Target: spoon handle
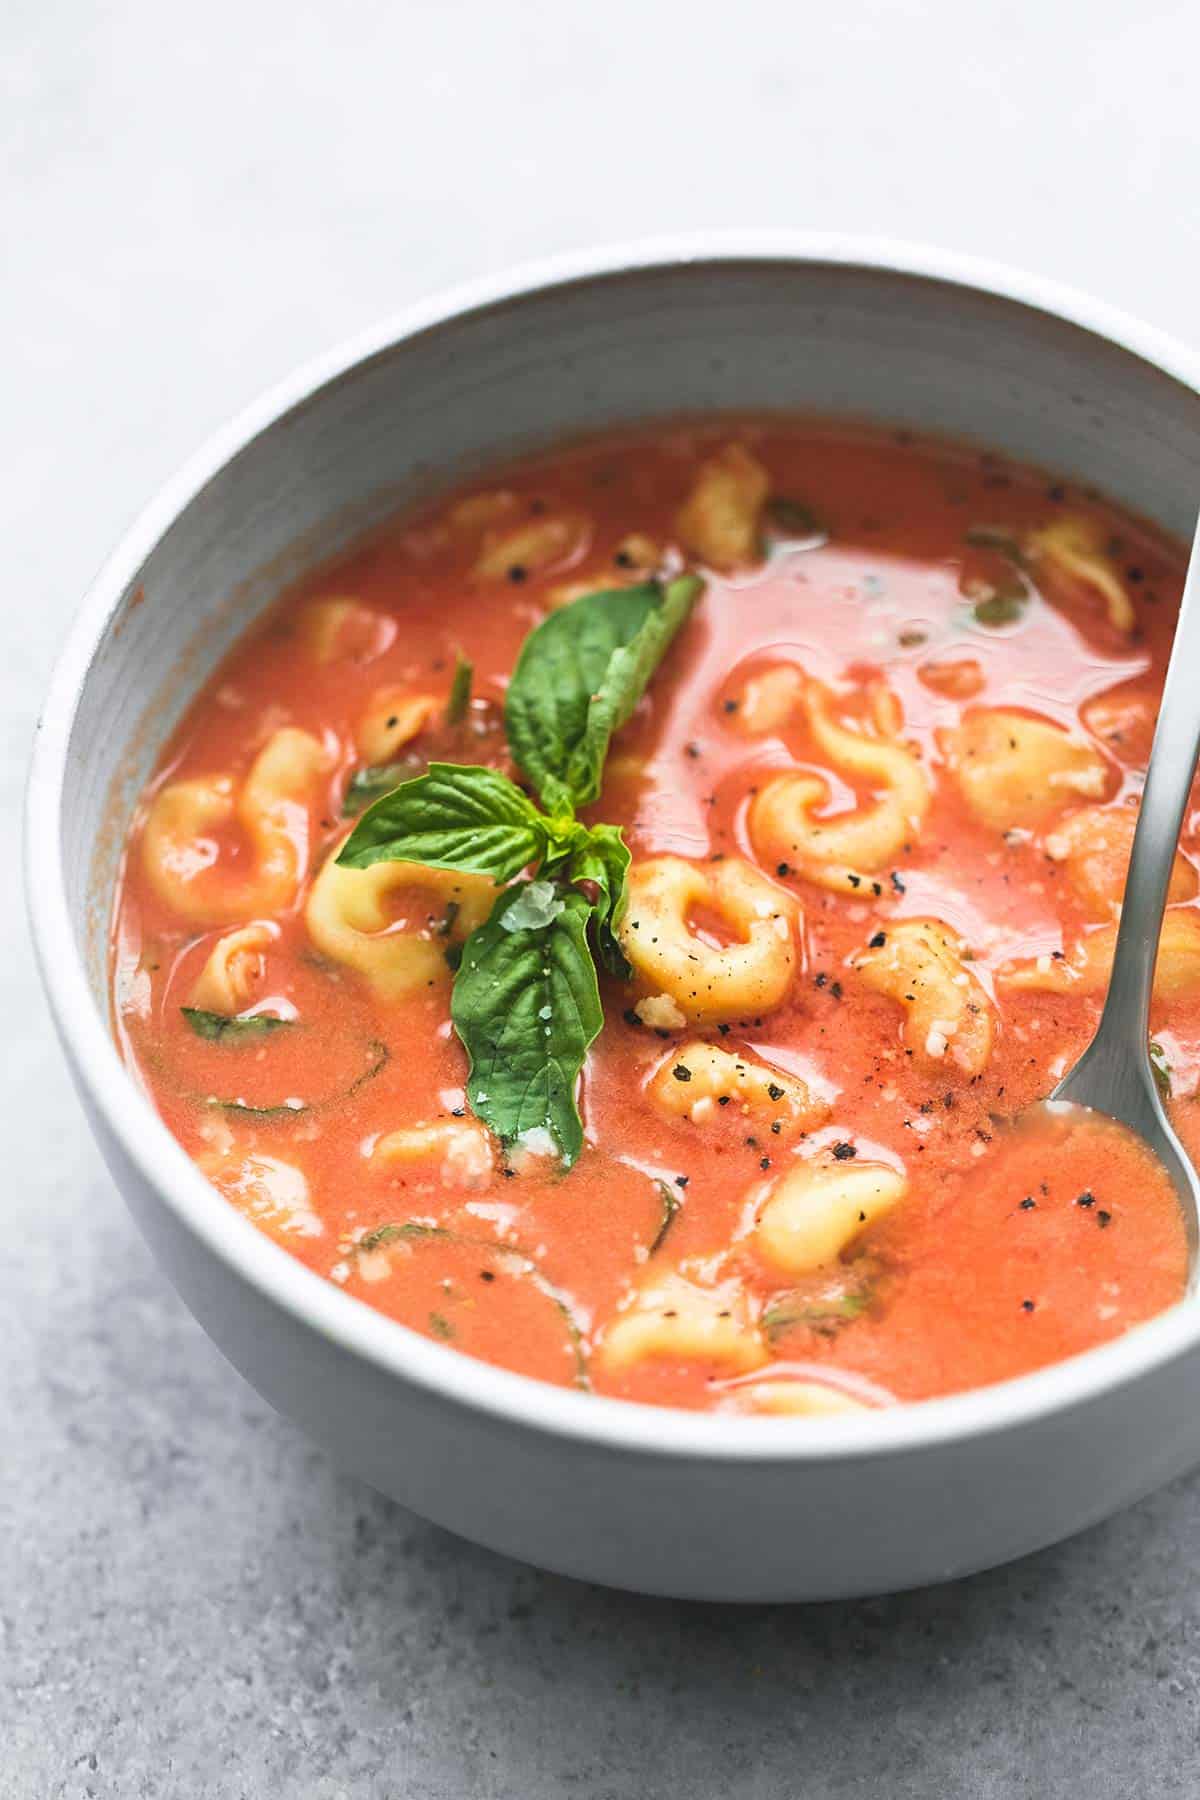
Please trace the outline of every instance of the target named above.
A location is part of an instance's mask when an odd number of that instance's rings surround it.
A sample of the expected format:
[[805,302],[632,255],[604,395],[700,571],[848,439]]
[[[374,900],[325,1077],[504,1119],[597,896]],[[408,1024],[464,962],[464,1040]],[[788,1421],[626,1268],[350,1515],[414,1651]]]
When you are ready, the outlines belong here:
[[1200,530],[1198,526],[1180,607],[1127,874],[1110,984],[1096,1038],[1118,1040],[1138,1058],[1146,1055],[1153,976],[1173,861],[1200,749]]

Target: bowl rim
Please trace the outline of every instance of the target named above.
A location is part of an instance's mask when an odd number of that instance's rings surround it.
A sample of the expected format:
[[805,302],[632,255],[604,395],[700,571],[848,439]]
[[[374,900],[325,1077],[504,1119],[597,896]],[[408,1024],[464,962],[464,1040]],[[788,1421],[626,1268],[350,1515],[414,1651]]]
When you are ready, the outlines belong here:
[[1200,1298],[1194,1294],[1121,1338],[1027,1375],[963,1393],[825,1420],[741,1417],[648,1405],[562,1388],[485,1363],[438,1344],[359,1301],[294,1258],[239,1214],[199,1172],[127,1070],[92,992],[70,917],[62,859],[61,810],[73,724],[95,655],[124,594],[162,535],[226,463],[271,425],[358,365],[454,318],[520,302],[542,290],[655,269],[758,264],[830,265],[957,286],[1063,321],[1123,349],[1200,395],[1200,358],[1172,337],[1079,291],[1008,266],[922,244],[850,234],[753,230],[658,237],[562,253],[453,286],[406,307],[301,364],[209,437],[136,517],[91,583],[53,671],[36,731],[26,796],[25,881],[33,942],[51,1010],[78,1079],[126,1157],[182,1225],[258,1294],[339,1348],[433,1397],[489,1417],[497,1425],[641,1456],[753,1463],[855,1461],[955,1444],[1004,1432],[1104,1398],[1200,1346]]

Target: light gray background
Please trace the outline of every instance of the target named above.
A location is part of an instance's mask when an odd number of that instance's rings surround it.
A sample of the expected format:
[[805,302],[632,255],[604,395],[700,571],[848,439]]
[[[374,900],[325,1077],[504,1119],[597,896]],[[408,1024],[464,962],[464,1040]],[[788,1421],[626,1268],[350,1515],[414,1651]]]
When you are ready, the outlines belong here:
[[96,1159],[47,1026],[25,944],[15,866],[18,800],[38,694],[83,585],[130,515],[203,435],[297,360],[428,289],[547,250],[662,230],[739,224],[838,228],[916,237],[1025,264],[1091,289],[1188,338],[1200,338],[1200,121],[1194,86],[1200,30],[1195,0],[824,0],[602,0],[439,0],[312,6],[294,0],[5,0],[0,9],[0,533],[7,633],[0,668],[1,783],[10,873],[0,888],[5,1167],[0,1244],[0,1797],[519,1798],[1019,1796],[1123,1800],[1200,1791],[1200,1477],[1181,1482],[1100,1530],[1008,1570],[924,1594],[857,1604],[738,1612],[625,1598],[539,1575],[457,1542],[341,1476],[228,1370],[158,1276]]

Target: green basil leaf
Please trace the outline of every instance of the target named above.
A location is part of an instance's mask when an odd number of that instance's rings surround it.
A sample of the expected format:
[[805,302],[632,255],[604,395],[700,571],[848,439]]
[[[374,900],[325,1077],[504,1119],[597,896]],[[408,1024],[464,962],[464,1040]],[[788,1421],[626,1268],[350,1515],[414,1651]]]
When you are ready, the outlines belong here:
[[546,823],[528,797],[502,773],[484,766],[465,766],[434,762],[425,775],[405,783],[374,803],[358,822],[336,860],[342,865],[362,870],[382,861],[407,861],[429,866],[490,875],[498,881],[507,881],[544,854],[547,841]]
[[697,576],[685,575],[664,587],[657,581],[585,595],[551,614],[525,641],[507,691],[505,711],[507,735],[515,758],[552,812],[569,812],[596,799],[603,766],[612,734],[628,720],[674,636],[687,617],[703,585]]
[[589,1048],[604,1023],[595,972],[586,937],[590,907],[581,894],[565,893],[548,924],[511,926],[506,920],[512,909],[526,906],[525,889],[536,884],[518,884],[500,897],[488,921],[468,938],[452,994],[452,1020],[471,1062],[467,1093],[472,1109],[506,1144],[538,1128],[548,1131],[566,1168],[572,1167],[583,1145],[583,1132],[575,1097],[578,1078]]
[[191,1029],[199,1038],[214,1042],[235,1042],[267,1035],[277,1030],[289,1027],[295,1022],[269,1015],[257,1014],[241,1017],[234,1017],[198,1008],[183,1006],[180,1011]]
[[626,980],[632,972],[616,935],[626,901],[626,879],[632,857],[617,826],[601,824],[590,829],[570,858],[567,867],[567,877],[573,883],[592,881],[600,892],[593,904],[597,951],[607,972]]

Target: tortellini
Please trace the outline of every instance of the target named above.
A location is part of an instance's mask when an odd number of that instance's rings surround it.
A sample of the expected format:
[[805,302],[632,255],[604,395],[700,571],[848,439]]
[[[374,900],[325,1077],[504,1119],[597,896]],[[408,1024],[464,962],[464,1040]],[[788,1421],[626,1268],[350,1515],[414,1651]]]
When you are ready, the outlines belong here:
[[741,1284],[732,1280],[713,1286],[703,1286],[678,1273],[669,1273],[637,1290],[630,1304],[605,1327],[598,1354],[609,1370],[618,1371],[649,1360],[699,1362],[738,1371],[755,1368],[769,1360],[766,1344]]
[[[799,910],[794,900],[741,858],[732,857],[700,867],[670,855],[635,863],[629,872],[627,905],[619,930],[620,942],[641,986],[652,996],[665,995],[691,1024],[712,1023],[758,1016],[781,1004],[789,993],[798,964]],[[693,928],[690,915],[699,908],[709,909],[736,935],[735,941],[716,945]]]
[[730,443],[703,463],[691,493],[677,515],[676,528],[684,549],[710,567],[727,572],[757,561],[761,554],[761,519],[771,489],[768,474],[759,461],[740,444]]
[[670,556],[664,546],[644,532],[635,531],[627,534],[616,547],[611,563],[600,572],[578,574],[572,579],[555,585],[544,597],[544,603],[553,609],[567,605],[586,594],[631,584],[644,582],[666,571],[670,563],[678,563],[678,555]]
[[931,802],[931,787],[918,759],[900,740],[902,721],[898,699],[879,683],[869,696],[874,736],[838,723],[831,716],[832,696],[822,683],[807,680],[800,689],[811,733],[827,761],[848,780],[879,790],[875,800],[846,812],[825,816],[817,810],[829,802],[829,786],[821,775],[805,772],[778,776],[763,784],[751,805],[747,825],[757,853],[768,863],[781,865],[828,889],[850,893],[879,891],[871,876],[892,861],[919,828]]
[[[1102,919],[1119,912],[1137,819],[1136,811],[1128,806],[1083,808],[1064,819],[1042,840],[1048,858],[1062,864],[1073,887],[1092,916]],[[1180,852],[1175,853],[1168,893],[1168,903],[1181,903],[1194,897],[1198,889],[1195,869]]]
[[198,1009],[232,1017],[248,1005],[265,972],[265,952],[279,936],[278,926],[269,921],[255,921],[221,937],[211,951],[191,992],[191,1004]]
[[[1118,926],[1109,923],[1085,934],[1070,954],[1043,954],[998,970],[997,981],[1005,988],[1063,994],[1100,995],[1106,990],[1111,974]],[[1169,908],[1164,916],[1153,986],[1154,997],[1162,1002],[1200,992],[1200,914],[1190,908]]]
[[198,1167],[233,1205],[268,1235],[280,1241],[321,1236],[325,1228],[312,1206],[308,1183],[301,1169],[274,1156],[235,1148],[205,1152],[197,1158]]
[[947,1058],[969,1075],[979,1074],[987,1063],[993,1039],[993,1012],[984,989],[967,969],[962,942],[947,926],[934,919],[910,919],[894,923],[879,931],[870,945],[852,960],[866,986],[898,1003],[904,1010],[903,1040],[916,1057],[939,1064]]
[[679,1046],[665,1058],[650,1078],[647,1091],[667,1116],[682,1116],[697,1124],[716,1116],[719,1108],[735,1107],[739,1114],[751,1113],[769,1115],[773,1124],[795,1126],[816,1124],[828,1115],[828,1104],[801,1080],[745,1054],[737,1054],[699,1039]]
[[860,1233],[894,1207],[907,1193],[907,1177],[889,1164],[861,1159],[839,1160],[834,1156],[801,1160],[770,1187],[751,1235],[757,1253],[774,1267],[790,1275],[804,1274],[832,1263]]
[[394,620],[351,597],[342,596],[308,603],[301,611],[299,625],[301,637],[317,663],[326,664],[339,660],[369,661],[386,651],[395,639],[397,628]]
[[805,675],[796,665],[784,663],[771,666],[756,673],[746,681],[737,700],[734,718],[739,729],[749,735],[755,736],[776,733],[784,728],[797,710],[805,687]]
[[642,531],[631,531],[621,540],[614,553],[614,564],[628,576],[642,581],[660,569],[666,560],[664,548],[659,541]]
[[1096,695],[1081,710],[1081,717],[1088,730],[1103,741],[1113,756],[1128,766],[1143,766],[1149,761],[1157,718],[1157,702],[1152,694],[1138,688],[1123,685]]
[[1040,579],[1051,591],[1060,586],[1095,594],[1103,603],[1109,623],[1123,634],[1131,633],[1136,622],[1135,610],[1125,586],[1105,548],[1104,533],[1096,522],[1080,516],[1068,516],[1027,534],[1022,547],[1025,556]]
[[589,522],[579,515],[564,513],[535,517],[498,537],[489,537],[473,564],[473,575],[482,580],[493,581],[542,574],[576,559],[586,549],[590,536]]
[[471,535],[499,525],[511,519],[517,509],[518,501],[515,493],[508,489],[484,490],[464,497],[449,505],[445,515],[446,522],[456,535]]
[[949,767],[970,811],[982,823],[1000,832],[1013,828],[1038,829],[1078,798],[1100,799],[1108,783],[1108,768],[1099,751],[1051,721],[1007,709],[980,709],[969,714],[958,728],[943,733],[942,741]]
[[764,1379],[739,1385],[732,1398],[737,1410],[781,1416],[830,1417],[872,1410],[866,1402],[844,1389],[825,1382],[788,1379]]
[[374,694],[359,723],[356,742],[361,755],[371,764],[386,764],[432,722],[439,710],[439,700],[430,694],[415,694],[399,688],[386,688]]
[[[428,986],[441,985],[450,976],[444,953],[448,945],[460,943],[487,918],[499,890],[489,877],[400,862],[380,863],[362,870],[340,866],[331,854],[310,889],[305,915],[310,937],[320,952],[360,973],[383,1000],[395,1001]],[[402,889],[419,895],[419,919],[397,921],[388,903]]]
[[[160,790],[151,804],[142,839],[142,859],[149,880],[157,895],[176,912],[200,926],[232,923],[260,913],[275,914],[294,904],[309,861],[310,814],[330,765],[322,742],[303,731],[289,726],[276,731],[258,755],[239,791],[232,777],[224,775],[174,781]],[[245,874],[223,866],[217,843],[207,834],[236,822],[242,828],[252,851],[252,865]]]
[[453,1189],[479,1189],[488,1186],[495,1172],[496,1160],[493,1138],[479,1120],[463,1118],[420,1123],[398,1129],[378,1138],[370,1153],[371,1168],[388,1173],[399,1173],[423,1164],[435,1166],[441,1187]]

